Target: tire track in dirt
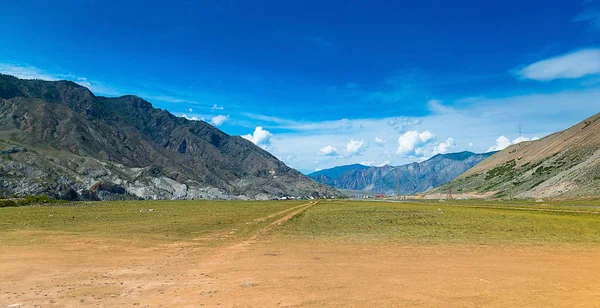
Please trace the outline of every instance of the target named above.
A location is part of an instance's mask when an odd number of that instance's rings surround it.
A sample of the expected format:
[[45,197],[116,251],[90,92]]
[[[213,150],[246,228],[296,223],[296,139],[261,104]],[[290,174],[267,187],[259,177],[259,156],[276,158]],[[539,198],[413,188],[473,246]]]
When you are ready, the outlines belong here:
[[278,216],[291,211],[308,205],[312,203],[314,203],[317,201],[310,201],[312,202],[305,203],[298,206],[287,209],[273,214],[269,215],[268,216],[255,219],[253,220],[256,221],[261,222]]
[[[207,241],[217,239],[228,238],[233,237],[238,229],[234,228],[235,229],[229,229],[223,230],[206,235],[194,238],[192,241]],[[284,210],[274,213],[264,217],[256,218],[250,221],[246,222],[246,224],[250,224],[263,222],[278,216],[284,215],[284,214],[306,206],[314,202],[313,200],[312,202],[304,203],[294,207],[288,208]]]
[[228,262],[235,258],[235,256],[250,249],[250,247],[258,242],[260,237],[270,232],[277,226],[282,224],[291,219],[295,216],[307,210],[317,204],[318,204],[318,201],[311,201],[311,202],[265,217],[266,220],[269,217],[275,217],[284,213],[290,213],[272,222],[255,232],[247,239],[219,249],[210,260],[206,260],[206,264],[209,264],[217,266],[226,262]]
[[[295,216],[307,210],[318,203],[318,201],[313,201],[306,204],[293,208],[291,209],[299,209],[271,223],[256,233],[246,241],[256,241],[259,236],[272,230],[275,226],[280,225],[291,219]],[[270,216],[270,218],[277,216],[280,213]]]
[[[237,241],[216,248],[208,254],[202,253],[202,248],[182,242],[160,247],[158,251],[169,251],[165,258],[152,262],[150,266],[139,268],[138,280],[132,283],[128,291],[122,292],[119,296],[123,298],[131,296],[135,298],[143,298],[150,294],[156,294],[170,289],[175,290],[189,288],[203,288],[203,296],[212,297],[217,291],[222,292],[239,288],[238,276],[230,276],[230,269],[239,259],[245,257],[240,255],[248,251],[261,240],[260,237],[265,235],[278,226],[310,208],[318,203],[318,201],[311,201],[262,217],[246,221],[255,224],[280,217],[260,227],[243,237],[238,236]],[[182,264],[187,264],[189,269],[181,271]],[[119,272],[112,271],[108,274],[118,276]],[[187,277],[179,280],[173,277]],[[222,231],[228,233],[232,231],[231,229]],[[169,278],[163,273],[170,273]],[[157,276],[154,276],[154,271],[158,272]]]

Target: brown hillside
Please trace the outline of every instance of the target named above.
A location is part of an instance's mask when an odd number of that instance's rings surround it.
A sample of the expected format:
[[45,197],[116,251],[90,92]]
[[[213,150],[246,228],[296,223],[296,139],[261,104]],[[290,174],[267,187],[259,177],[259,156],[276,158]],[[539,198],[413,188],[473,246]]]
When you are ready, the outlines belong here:
[[600,114],[597,114],[570,128],[535,141],[525,142],[510,146],[478,164],[450,183],[430,192],[429,196],[435,196],[451,190],[458,195],[463,194],[500,197],[504,198],[511,197],[532,198],[555,197],[589,197],[600,196]]

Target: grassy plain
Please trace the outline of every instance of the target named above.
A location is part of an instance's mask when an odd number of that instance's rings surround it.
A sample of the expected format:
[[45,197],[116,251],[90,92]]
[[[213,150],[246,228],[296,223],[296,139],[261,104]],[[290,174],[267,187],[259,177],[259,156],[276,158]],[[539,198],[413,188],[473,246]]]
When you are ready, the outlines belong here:
[[600,303],[600,286],[597,279],[600,273],[600,202],[593,200],[544,202],[448,201],[391,202],[328,200],[316,202],[149,201],[79,203],[64,205],[0,208],[0,306],[25,307],[127,306],[156,307],[423,307],[574,307],[597,307]]
[[[0,241],[10,241],[14,244],[28,243],[38,237],[43,238],[56,233],[76,235],[82,237],[94,237],[133,240],[132,244],[156,243],[162,241],[184,241],[225,231],[235,231],[238,239],[264,225],[267,221],[257,221],[257,219],[306,203],[301,201],[287,202],[192,201],[124,201],[122,202],[90,202],[48,206],[35,206],[0,208],[0,233],[4,234]],[[28,241],[21,241],[20,235],[26,237]]]
[[362,202],[332,201],[320,204],[290,220],[281,231],[284,235],[297,236],[334,237],[358,240],[408,241],[422,243],[526,244],[583,244],[600,245],[600,202],[594,200],[582,201],[556,201],[544,203],[508,201],[464,201],[459,200],[442,202],[436,201],[422,202]]

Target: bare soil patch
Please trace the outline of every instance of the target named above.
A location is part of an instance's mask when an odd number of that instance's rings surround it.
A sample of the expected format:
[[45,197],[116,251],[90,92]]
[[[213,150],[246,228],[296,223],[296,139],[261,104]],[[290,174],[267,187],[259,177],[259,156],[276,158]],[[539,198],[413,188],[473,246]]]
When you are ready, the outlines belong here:
[[157,307],[216,307],[388,307],[414,306],[427,307],[596,307],[600,305],[599,263],[600,249],[550,248],[484,246],[398,245],[342,243],[320,240],[277,238],[267,241],[257,241],[244,244],[243,249],[227,247],[211,248],[183,245],[160,246],[150,249],[136,249],[124,242],[101,246],[88,241],[57,237],[54,245],[40,250],[30,247],[1,247],[0,262],[0,303],[4,306],[17,303],[29,308],[35,305],[58,307],[93,306],[105,307],[126,306]]

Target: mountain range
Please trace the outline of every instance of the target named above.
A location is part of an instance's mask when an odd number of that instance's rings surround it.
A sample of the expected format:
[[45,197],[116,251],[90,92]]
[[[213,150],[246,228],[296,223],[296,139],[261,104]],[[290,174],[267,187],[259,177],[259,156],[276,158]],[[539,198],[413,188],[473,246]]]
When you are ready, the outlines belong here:
[[600,112],[568,129],[555,133],[538,140],[515,144],[499,152],[477,165],[449,183],[426,193],[425,197],[438,198],[452,192],[454,196],[473,197],[516,198],[566,198],[595,197],[600,196]]
[[89,89],[69,81],[24,80],[0,73],[0,194],[21,196],[43,194],[62,199],[126,199],[131,198],[154,199],[268,199],[281,196],[338,196],[339,192],[327,186],[317,183],[280,161],[272,155],[244,138],[228,135],[204,121],[193,121],[177,117],[165,110],[156,109],[148,102],[136,96],[108,97],[95,96]]
[[369,167],[358,164],[336,167],[312,173],[308,176],[320,183],[340,189],[355,190],[382,193],[388,195],[398,195],[398,186],[402,195],[410,195],[426,191],[446,183],[450,181],[495,153],[476,154],[471,152],[461,152],[448,154],[439,154],[425,161],[396,167],[387,165],[380,167]]

